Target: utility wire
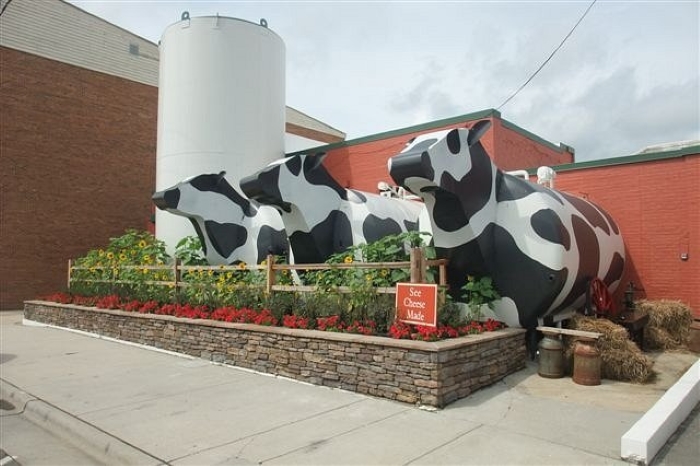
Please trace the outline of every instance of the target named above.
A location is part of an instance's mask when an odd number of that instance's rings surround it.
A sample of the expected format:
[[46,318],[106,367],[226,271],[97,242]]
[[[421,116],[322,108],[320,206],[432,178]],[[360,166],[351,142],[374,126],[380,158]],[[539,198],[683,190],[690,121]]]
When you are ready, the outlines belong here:
[[530,77],[496,109],[499,110],[518,94],[521,90],[531,82],[534,78],[554,56],[559,50],[586,16],[596,2],[598,0],[593,0],[591,3],[582,15],[569,32],[552,52],[548,57]]
[[7,0],[7,1],[4,6],[3,4],[1,11],[0,9],[0,16],[4,13],[6,9],[12,1],[13,0]]

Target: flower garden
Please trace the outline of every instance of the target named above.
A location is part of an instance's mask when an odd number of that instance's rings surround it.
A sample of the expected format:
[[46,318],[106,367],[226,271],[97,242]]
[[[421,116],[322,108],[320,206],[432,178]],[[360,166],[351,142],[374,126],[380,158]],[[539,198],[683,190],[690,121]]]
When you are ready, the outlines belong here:
[[[147,233],[129,231],[122,237],[113,239],[107,247],[90,252],[70,265],[69,289],[25,303],[25,320],[83,331],[324,386],[335,387],[404,402],[441,407],[524,367],[526,359],[523,330],[506,328],[494,320],[479,321],[477,313],[466,315],[446,296],[439,310],[437,327],[410,325],[394,320],[394,297],[389,290],[393,283],[410,279],[404,244],[417,244],[417,237],[402,235],[335,256],[328,263],[309,269],[297,269],[278,258],[269,259],[276,264],[204,266],[196,239],[183,239],[175,253],[177,260],[167,257],[164,246]],[[496,295],[487,277],[470,279],[463,289],[468,302],[483,304]],[[295,272],[303,279],[304,286],[292,284]],[[428,280],[434,280],[438,270],[427,270]]]
[[[390,292],[395,283],[409,280],[409,272],[404,268],[388,268],[405,262],[409,257],[404,245],[421,246],[421,237],[414,232],[388,237],[369,245],[361,245],[329,259],[327,269],[303,272],[303,281],[314,286],[293,286],[291,269],[283,268],[276,271],[275,283],[282,285],[283,291],[268,292],[264,283],[266,279],[266,263],[252,266],[242,263],[230,266],[206,266],[198,240],[193,237],[184,238],[174,253],[180,268],[172,266],[173,259],[166,254],[164,244],[148,233],[129,230],[123,236],[112,239],[107,247],[90,251],[71,265],[68,291],[51,294],[40,298],[46,301],[161,315],[293,328],[387,336],[392,338],[434,341],[497,330],[503,327],[501,323],[490,319],[480,323],[478,313],[464,314],[448,297],[439,311],[439,323],[436,327],[405,324],[394,320],[394,297]],[[476,309],[498,297],[487,276],[479,280],[471,278],[464,286],[465,295]],[[376,268],[359,269],[351,268],[357,261],[356,257],[361,257],[364,264],[373,263],[382,265]],[[435,271],[428,271],[427,279],[435,281]],[[284,264],[284,258],[276,257],[274,262]],[[337,263],[347,267],[334,268]]]

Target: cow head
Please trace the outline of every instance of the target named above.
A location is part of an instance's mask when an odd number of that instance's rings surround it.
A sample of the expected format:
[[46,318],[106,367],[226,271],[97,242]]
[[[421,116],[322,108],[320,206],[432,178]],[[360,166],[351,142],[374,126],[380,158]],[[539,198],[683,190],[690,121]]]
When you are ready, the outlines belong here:
[[204,174],[189,178],[171,187],[153,194],[152,199],[154,203],[159,209],[168,211],[174,214],[189,217],[193,215],[200,215],[204,212],[213,211],[211,200],[205,193],[209,193],[227,198],[240,208],[241,215],[250,214],[251,206],[250,201],[239,194],[225,179],[226,171],[215,174]]
[[210,263],[227,263],[230,255],[247,240],[247,231],[243,225],[245,217],[253,215],[257,210],[226,181],[224,171],[217,174],[204,174],[189,178],[171,187],[153,194],[152,200],[158,208],[190,220],[201,242],[204,253]]
[[393,179],[400,185],[423,198],[432,214],[433,227],[446,232],[456,231],[468,224],[473,216],[492,198],[493,184],[496,170],[479,140],[490,127],[490,120],[481,120],[469,129],[463,128],[440,131],[421,135],[413,139],[401,153],[389,159],[389,172]]
[[315,155],[297,154],[275,161],[253,175],[243,178],[240,183],[241,188],[245,195],[257,202],[275,207],[282,213],[290,213],[295,205],[298,208],[310,203],[321,203],[322,199],[318,197],[346,198],[346,192],[330,175],[322,164],[326,154],[320,153]]

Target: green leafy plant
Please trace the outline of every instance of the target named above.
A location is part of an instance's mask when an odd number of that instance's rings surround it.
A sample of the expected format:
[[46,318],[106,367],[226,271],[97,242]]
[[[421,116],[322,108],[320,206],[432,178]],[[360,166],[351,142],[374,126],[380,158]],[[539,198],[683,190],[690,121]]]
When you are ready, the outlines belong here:
[[167,300],[170,292],[152,282],[172,280],[171,270],[158,270],[157,266],[163,266],[169,259],[164,243],[148,232],[129,229],[121,236],[111,239],[106,248],[94,249],[75,261],[72,276],[71,292],[92,296],[110,294],[116,294],[140,299],[155,296]]
[[207,264],[200,239],[195,236],[186,236],[177,243],[174,255],[182,265],[205,265]]
[[492,278],[488,276],[478,278],[471,276],[467,276],[467,282],[461,287],[462,293],[462,297],[467,304],[472,314],[472,318],[477,319],[481,319],[481,309],[482,305],[486,305],[491,309],[495,308],[493,302],[501,297],[494,286]]

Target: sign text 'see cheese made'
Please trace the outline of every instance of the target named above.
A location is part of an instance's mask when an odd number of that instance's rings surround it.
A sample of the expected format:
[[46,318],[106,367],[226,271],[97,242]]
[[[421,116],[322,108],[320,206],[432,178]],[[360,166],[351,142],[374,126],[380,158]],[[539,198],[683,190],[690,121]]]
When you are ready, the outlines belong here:
[[405,323],[435,327],[437,323],[437,284],[396,283],[396,303],[397,319]]

